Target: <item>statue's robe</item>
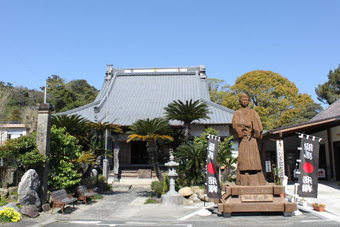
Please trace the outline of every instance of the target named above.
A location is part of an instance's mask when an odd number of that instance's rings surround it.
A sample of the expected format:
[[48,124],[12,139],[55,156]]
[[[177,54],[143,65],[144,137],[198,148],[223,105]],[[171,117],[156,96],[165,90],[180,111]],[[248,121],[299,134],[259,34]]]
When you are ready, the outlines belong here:
[[260,156],[257,143],[257,139],[261,138],[261,133],[263,129],[261,121],[259,116],[256,111],[253,110],[248,107],[244,107],[246,108],[241,108],[234,113],[232,122],[235,132],[235,137],[241,139],[239,146],[238,156],[237,173],[236,184],[241,185],[262,185],[266,184],[263,173],[262,172],[262,168]]

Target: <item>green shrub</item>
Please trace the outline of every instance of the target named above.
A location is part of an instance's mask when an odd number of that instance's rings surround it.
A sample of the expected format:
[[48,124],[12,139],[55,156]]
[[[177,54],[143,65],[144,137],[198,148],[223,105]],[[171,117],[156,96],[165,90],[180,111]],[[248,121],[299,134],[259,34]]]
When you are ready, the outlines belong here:
[[99,194],[97,194],[94,196],[95,200],[102,199],[103,199],[103,195]]
[[76,185],[81,181],[82,174],[77,171],[81,168],[81,164],[76,161],[81,155],[81,147],[78,143],[78,141],[75,137],[70,135],[66,133],[64,128],[58,128],[58,129],[54,126],[52,126],[51,131],[50,156],[50,163],[49,184],[49,188],[58,189],[66,189]]
[[6,196],[2,196],[0,199],[0,207],[6,205],[8,202],[8,198],[7,200]]
[[98,183],[105,183],[106,181],[105,175],[104,177],[102,174],[99,174],[98,177]]
[[143,203],[146,204],[154,204],[159,203],[159,201],[155,199],[151,198],[149,198]]
[[152,181],[151,186],[152,191],[156,194],[157,197],[159,197],[162,193],[163,192],[164,180],[159,180],[161,181]]
[[21,155],[20,156],[20,160],[26,172],[29,169],[34,169],[38,167],[36,166],[43,166],[47,158],[46,155],[42,154],[37,150],[39,149],[35,149],[31,151],[29,151]]
[[169,190],[170,185],[168,184],[170,184],[168,175],[166,174],[165,174],[164,178],[163,182],[164,180],[162,194],[166,194]]

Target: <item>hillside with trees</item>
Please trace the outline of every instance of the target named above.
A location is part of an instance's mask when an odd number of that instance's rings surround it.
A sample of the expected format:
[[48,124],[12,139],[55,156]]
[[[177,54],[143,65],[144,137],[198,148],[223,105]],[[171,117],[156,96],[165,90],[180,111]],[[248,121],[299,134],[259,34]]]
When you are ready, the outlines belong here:
[[[10,83],[0,81],[0,123],[4,123],[12,121],[22,121],[34,132],[34,123],[37,118],[37,112],[36,107],[38,103],[44,103],[44,87],[41,87],[41,90],[31,89],[20,86],[15,86]],[[47,78],[47,102],[53,104],[55,107],[55,113],[62,112],[85,105],[95,100],[98,93],[98,90],[94,87],[88,84],[86,80],[74,80],[67,82],[62,78],[56,75],[53,75]]]

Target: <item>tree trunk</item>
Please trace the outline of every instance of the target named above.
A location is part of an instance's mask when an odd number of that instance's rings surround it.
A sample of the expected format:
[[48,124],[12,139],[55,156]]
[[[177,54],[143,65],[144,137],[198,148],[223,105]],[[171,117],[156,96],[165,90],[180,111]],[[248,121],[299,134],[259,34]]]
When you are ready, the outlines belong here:
[[157,156],[157,148],[156,144],[152,141],[148,141],[146,147],[147,145],[147,151],[153,167],[155,172],[158,179],[158,180],[162,180],[163,179],[159,166]]
[[183,132],[184,136],[185,142],[188,142],[189,141],[190,131],[190,124],[192,123],[188,122],[184,122]]

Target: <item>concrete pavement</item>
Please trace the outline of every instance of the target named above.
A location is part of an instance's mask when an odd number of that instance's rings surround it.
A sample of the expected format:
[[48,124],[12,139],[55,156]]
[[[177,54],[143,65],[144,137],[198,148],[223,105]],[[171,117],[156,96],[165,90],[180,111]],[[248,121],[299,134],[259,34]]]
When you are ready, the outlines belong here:
[[[303,209],[309,212],[324,218],[335,220],[340,222],[340,190],[338,187],[337,182],[333,181],[319,181],[318,188],[318,197],[316,198],[304,198],[306,199],[308,203],[307,207],[298,206],[299,209]],[[325,210],[325,212],[320,212],[314,211],[311,204],[316,202],[318,203],[322,203],[326,205]],[[289,195],[294,195],[294,184],[289,184],[286,188],[286,197],[291,196]]]
[[[90,203],[89,205],[81,204],[73,208],[69,205],[65,210],[65,215],[62,215],[57,208],[51,215],[50,212],[42,213],[37,219],[31,219],[25,218],[22,222],[9,224],[11,226],[75,226],[84,225],[93,226],[104,225],[113,226],[112,223],[116,223],[116,226],[123,225],[134,226],[134,223],[145,223],[135,226],[148,226],[152,225],[157,226],[179,225],[183,223],[191,223],[191,226],[204,226],[203,223],[209,224],[213,222],[216,227],[227,223],[239,226],[269,226],[273,222],[278,223],[282,226],[290,225],[303,226],[308,223],[315,223],[311,226],[316,226],[316,223],[321,222],[330,226],[340,226],[340,191],[337,187],[336,182],[319,182],[319,195],[317,199],[306,198],[309,204],[316,201],[326,204],[326,212],[317,212],[312,210],[311,206],[307,207],[297,207],[302,211],[302,215],[289,218],[285,217],[281,214],[262,214],[258,213],[242,215],[233,215],[231,219],[226,219],[221,216],[213,203],[205,203],[206,207],[214,213],[210,216],[206,217],[198,216],[197,212],[204,208],[204,202],[174,206],[163,206],[160,204],[143,204],[149,196],[150,186],[149,182],[143,181],[143,184],[136,184],[136,181],[125,181],[125,187],[116,187],[117,191],[105,194],[103,199]],[[286,194],[293,194],[294,185],[288,185],[286,188]]]

